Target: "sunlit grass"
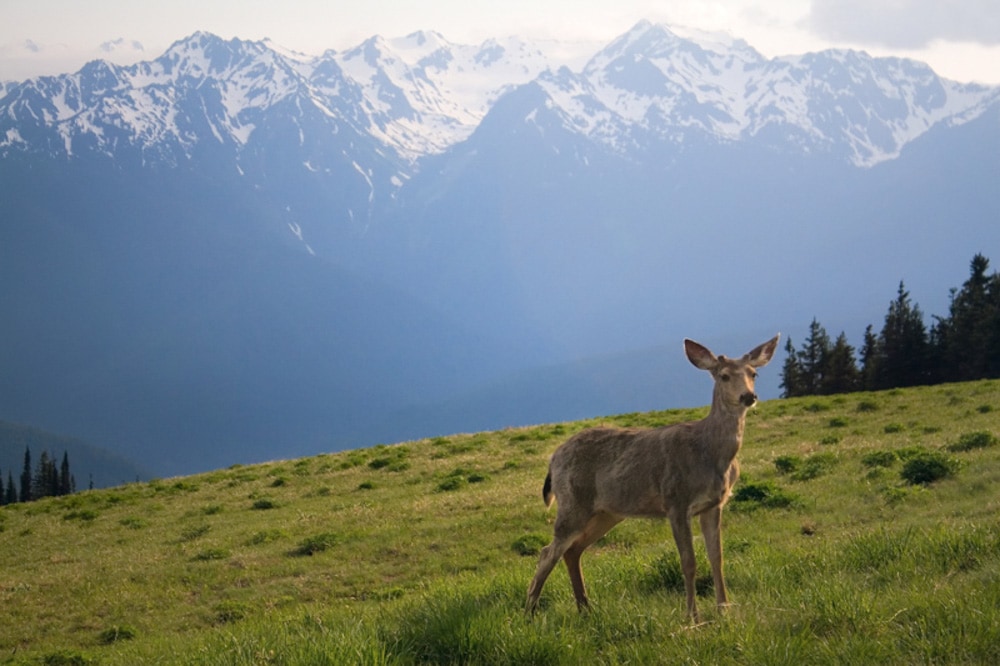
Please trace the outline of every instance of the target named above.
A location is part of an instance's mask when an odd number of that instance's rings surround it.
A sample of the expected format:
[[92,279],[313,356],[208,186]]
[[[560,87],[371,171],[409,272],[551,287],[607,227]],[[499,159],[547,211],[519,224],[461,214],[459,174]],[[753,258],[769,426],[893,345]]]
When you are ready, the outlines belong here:
[[[744,476],[724,517],[727,580],[733,606],[718,614],[702,545],[697,542],[703,624],[691,627],[686,617],[675,549],[665,521],[624,521],[583,557],[593,610],[578,614],[563,570],[553,573],[534,618],[523,614],[525,590],[556,513],[543,507],[541,489],[549,455],[566,437],[598,420],[437,438],[95,491],[0,509],[0,664],[406,664],[439,663],[536,664],[710,663],[715,664],[1000,663],[1000,491],[1000,409],[1000,382],[987,381],[907,390],[766,402],[750,413],[741,461]],[[906,463],[928,452],[956,462],[949,474],[918,484],[906,477]],[[599,422],[652,427],[705,415],[703,409],[624,415]]]

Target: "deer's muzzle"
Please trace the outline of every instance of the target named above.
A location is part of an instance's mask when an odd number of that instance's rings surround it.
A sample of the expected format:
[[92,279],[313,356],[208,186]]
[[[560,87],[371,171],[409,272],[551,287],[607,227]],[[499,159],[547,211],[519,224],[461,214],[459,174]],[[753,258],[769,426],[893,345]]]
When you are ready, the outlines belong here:
[[746,392],[740,396],[740,402],[747,407],[751,407],[757,402],[757,397],[755,393],[750,392]]

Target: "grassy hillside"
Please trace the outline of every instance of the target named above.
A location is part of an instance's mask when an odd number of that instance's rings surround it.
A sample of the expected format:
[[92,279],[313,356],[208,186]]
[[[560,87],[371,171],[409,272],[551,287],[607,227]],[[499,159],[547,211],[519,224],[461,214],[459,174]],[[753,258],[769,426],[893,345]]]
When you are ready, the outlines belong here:
[[[698,602],[707,622],[692,628],[685,617],[678,559],[665,521],[626,520],[587,553],[583,561],[594,609],[578,615],[563,567],[553,573],[535,618],[523,615],[524,593],[555,515],[541,504],[541,487],[550,453],[572,433],[597,421],[452,436],[93,491],[0,509],[0,664],[404,664],[437,663],[543,664],[690,663],[998,663],[1000,656],[1000,380],[874,393],[764,402],[750,414],[741,458],[744,476],[723,518],[731,608],[722,616],[715,611],[703,546],[697,542],[704,593]],[[603,419],[603,423],[654,426],[703,416],[702,409],[635,414]]]

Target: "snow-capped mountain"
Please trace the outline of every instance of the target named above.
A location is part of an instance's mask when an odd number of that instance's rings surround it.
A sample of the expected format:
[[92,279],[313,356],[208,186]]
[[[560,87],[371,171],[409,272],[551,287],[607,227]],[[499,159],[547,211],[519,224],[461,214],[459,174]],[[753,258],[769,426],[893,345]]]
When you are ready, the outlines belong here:
[[[98,151],[113,155],[128,148],[142,152],[144,161],[160,159],[174,163],[190,156],[196,143],[218,142],[240,153],[256,129],[287,102],[290,113],[316,113],[323,117],[315,131],[329,136],[345,129],[376,141],[384,153],[411,165],[423,156],[441,153],[469,137],[502,93],[534,81],[549,96],[546,105],[559,114],[570,129],[625,153],[654,139],[678,142],[694,131],[727,142],[763,139],[775,149],[828,152],[863,167],[896,157],[905,145],[940,122],[957,123],[976,117],[1000,97],[997,89],[942,80],[923,64],[850,51],[833,51],[767,60],[742,40],[700,35],[684,38],[664,26],[643,22],[595,54],[581,70],[566,66],[575,59],[555,56],[557,45],[510,39],[469,46],[450,43],[438,33],[424,31],[390,41],[376,36],[349,50],[312,56],[291,53],[267,42],[227,41],[202,32],[176,43],[157,59],[124,68],[96,60],[73,74],[29,80],[9,88],[0,103],[0,155],[18,151]],[[303,142],[321,139],[303,135]]]
[[[34,78],[0,87],[0,301],[9,315],[0,329],[0,419],[68,433],[127,452],[162,473],[183,473],[215,466],[430,435],[700,403],[705,395],[691,391],[682,355],[661,346],[694,334],[718,348],[738,348],[781,330],[794,339],[813,316],[854,336],[879,319],[902,278],[928,314],[945,314],[948,289],[961,283],[963,263],[978,252],[1000,261],[1000,89],[946,81],[916,62],[835,51],[768,59],[740,40],[640,23],[617,40],[581,55],[560,44],[509,39],[460,46],[431,31],[394,39],[374,37],[348,50],[306,56],[275,45],[198,33],[177,42],[157,58],[122,67],[97,59],[75,73]],[[757,386],[765,398],[778,394],[775,372]]]
[[744,41],[706,37],[684,39],[665,27],[642,22],[594,56],[579,75],[565,71],[539,79],[552,104],[572,127],[621,151],[633,151],[652,136],[680,143],[689,132],[701,132],[720,141],[743,141],[763,137],[774,149],[828,152],[845,158],[859,166],[869,166],[897,156],[904,146],[939,122],[961,122],[977,116],[990,104],[1000,99],[1000,90],[942,80],[922,63],[891,58],[875,59],[862,52],[833,51],[767,60]]
[[307,108],[326,116],[326,132],[337,133],[345,124],[373,138],[408,161],[443,150],[469,136],[495,100],[505,89],[531,80],[554,62],[537,47],[513,38],[500,42],[493,39],[477,47],[450,44],[437,33],[423,32],[390,41],[377,36],[348,51],[311,56],[291,52],[267,42],[229,41],[201,32],[176,43],[157,59],[123,68],[103,61],[92,61],[77,73],[30,80],[10,87],[2,103],[6,118],[0,148],[6,154],[13,150],[62,150],[69,157],[78,141],[89,149],[114,154],[125,143],[144,152],[153,151],[174,160],[189,156],[195,143],[214,141],[239,148],[246,145],[265,115],[289,101],[303,114]]
[[470,135],[500,95],[515,86],[527,83],[547,69],[563,61],[541,50],[550,45],[543,42],[532,44],[516,38],[501,40],[491,39],[478,46],[451,44],[436,32],[418,32],[403,38],[390,40],[374,37],[352,49],[332,56],[351,80],[358,82],[365,92],[366,105],[373,118],[372,133],[411,159],[442,152]]

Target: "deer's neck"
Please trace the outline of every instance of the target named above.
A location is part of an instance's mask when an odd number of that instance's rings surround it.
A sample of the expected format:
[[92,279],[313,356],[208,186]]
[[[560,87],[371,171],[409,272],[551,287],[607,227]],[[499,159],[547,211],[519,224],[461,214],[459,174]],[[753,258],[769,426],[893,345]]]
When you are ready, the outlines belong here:
[[702,423],[706,446],[712,450],[712,454],[722,467],[728,467],[739,451],[742,445],[745,422],[746,408],[742,406],[735,409],[726,405],[720,400],[714,399],[708,415]]

